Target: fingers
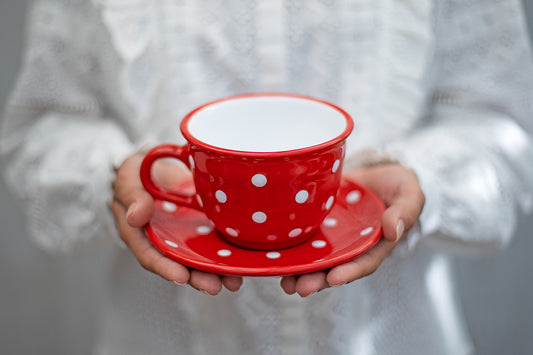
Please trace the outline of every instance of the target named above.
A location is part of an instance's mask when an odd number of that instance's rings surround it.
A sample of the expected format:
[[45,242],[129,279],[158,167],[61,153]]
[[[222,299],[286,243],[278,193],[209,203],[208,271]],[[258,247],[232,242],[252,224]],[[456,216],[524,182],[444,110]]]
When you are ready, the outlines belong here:
[[329,272],[318,272],[297,276],[284,277],[281,281],[281,286],[286,293],[291,294],[298,293],[301,297],[306,297],[323,289],[330,286],[339,286],[367,276],[375,272],[385,259],[393,250],[398,242],[415,223],[421,213],[425,202],[425,198],[414,172],[398,164],[389,164],[359,169],[348,172],[348,176],[368,187],[384,202],[386,209],[382,217],[383,238],[373,247],[365,253],[345,263],[332,268]]
[[285,292],[290,295],[296,293],[296,288],[297,276],[283,276],[280,282],[280,285]]
[[225,288],[232,292],[236,292],[239,290],[243,283],[243,279],[242,277],[232,276],[222,276],[222,282]]
[[325,271],[319,271],[321,272],[316,272],[302,275],[298,278],[295,286],[296,292],[302,297],[307,297],[314,294],[323,289],[329,287],[326,279],[326,275],[327,275]]
[[138,190],[130,195],[131,203],[127,205],[128,209],[126,214],[126,218],[129,225],[133,227],[142,227],[148,223],[154,213],[155,207],[153,198],[146,191],[142,190]]
[[332,286],[339,286],[356,280],[368,276],[376,271],[383,261],[392,251],[396,247],[396,242],[392,242],[384,239],[382,239],[373,247],[365,253],[348,262],[332,268],[327,275],[326,282]]
[[140,265],[147,270],[156,274],[167,280],[172,281],[180,285],[189,283],[193,287],[209,295],[217,295],[221,290],[223,285],[230,291],[235,292],[239,290],[243,282],[241,277],[225,276],[221,277],[218,275],[195,270],[189,271],[188,268],[162,255],[150,242],[141,229],[130,226],[127,222],[125,216],[126,211],[122,205],[115,201],[112,203],[112,209],[115,216],[121,237],[137,259]]
[[372,249],[350,261],[333,268],[328,272],[322,271],[296,276],[287,276],[283,277],[280,283],[283,290],[288,294],[292,294],[296,293],[302,297],[308,297],[322,290],[331,286],[340,286],[370,275],[375,272],[388,255],[392,252],[397,243],[386,240],[380,240]]
[[115,201],[112,203],[112,209],[116,219],[118,228],[122,239],[130,249],[137,259],[141,266],[147,270],[157,274],[167,280],[175,282],[179,284],[184,284],[188,282],[190,277],[189,271],[186,267],[167,258],[160,253],[150,242],[141,229],[130,226],[127,222],[125,216],[126,211],[122,205]]
[[302,297],[307,297],[312,295],[330,286],[328,285],[326,279],[326,271],[320,271],[318,272],[310,273],[297,276],[286,276],[281,279],[280,284],[282,288],[287,294],[291,295],[295,293]]
[[191,277],[188,283],[193,287],[209,295],[217,295],[221,291],[222,287],[222,282],[220,276],[213,274],[197,270],[191,270]]
[[[217,295],[224,285],[231,292],[239,291],[243,281],[241,277],[221,276],[196,270],[192,270],[162,255],[149,241],[141,227],[148,223],[154,212],[154,201],[152,197],[144,188],[139,176],[139,170],[143,157],[138,154],[127,159],[118,170],[114,186],[114,200],[112,204],[112,210],[116,220],[120,236],[135,256],[142,267],[170,281],[180,284],[188,283],[193,287],[209,295]],[[178,169],[184,169],[172,164],[167,164],[158,169],[160,177],[169,181],[176,178]]]
[[189,282],[191,286],[209,295],[213,296],[218,294],[222,290],[222,286],[226,287],[229,291],[234,292],[238,291],[243,283],[243,279],[241,277],[231,276],[222,276],[198,270],[193,269],[191,272],[191,276]]
[[328,272],[322,271],[296,276],[289,276],[283,277],[280,283],[283,290],[288,294],[292,294],[296,293],[302,297],[308,297],[322,290],[331,286],[340,286],[370,275],[375,272],[388,255],[390,254],[396,245],[396,242],[391,242],[387,240],[381,240],[371,249],[365,253],[348,262],[335,267]]

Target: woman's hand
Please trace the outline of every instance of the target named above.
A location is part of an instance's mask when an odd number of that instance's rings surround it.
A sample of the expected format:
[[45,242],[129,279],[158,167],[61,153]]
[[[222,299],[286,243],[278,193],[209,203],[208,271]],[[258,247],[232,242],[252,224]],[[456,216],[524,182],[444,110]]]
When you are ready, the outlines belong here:
[[373,247],[365,253],[350,261],[332,268],[328,271],[321,271],[302,275],[282,277],[281,286],[287,294],[298,293],[301,297],[306,297],[318,291],[331,286],[337,286],[354,281],[369,275],[376,271],[383,261],[392,251],[400,240],[415,223],[422,211],[425,198],[414,172],[398,164],[388,164],[355,170],[347,173],[347,177],[356,181],[371,189],[385,203],[386,209],[382,217],[383,238]]
[[[144,268],[170,281],[180,284],[188,283],[193,287],[210,295],[217,295],[224,285],[229,291],[237,291],[242,284],[243,279],[239,277],[221,276],[188,268],[164,256],[151,244],[143,229],[144,225],[148,223],[154,212],[154,201],[151,195],[144,189],[139,176],[140,166],[143,159],[143,155],[135,154],[126,159],[117,171],[114,187],[114,197],[112,205],[112,209],[121,238],[129,248]],[[184,179],[190,175],[186,169],[178,165],[162,162],[155,163],[154,170],[155,178],[160,184],[169,185],[176,181],[176,177]]]

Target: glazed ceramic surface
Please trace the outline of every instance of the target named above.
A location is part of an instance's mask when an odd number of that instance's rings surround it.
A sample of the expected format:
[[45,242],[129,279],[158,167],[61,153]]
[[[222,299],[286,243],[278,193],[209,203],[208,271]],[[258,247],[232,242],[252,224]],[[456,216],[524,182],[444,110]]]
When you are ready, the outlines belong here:
[[[317,231],[304,242],[289,248],[264,251],[246,249],[231,243],[217,232],[210,220],[200,211],[184,207],[165,201],[157,201],[155,215],[146,228],[147,234],[153,244],[166,256],[185,265],[201,270],[221,274],[247,276],[275,276],[306,273],[326,269],[347,261],[365,252],[375,244],[381,236],[381,219],[384,209],[382,202],[370,191],[357,183],[343,179],[335,202],[328,215],[320,225]],[[188,189],[194,189],[192,182],[188,182]]]
[[[302,242],[311,236],[334,205],[341,177],[345,140],[353,128],[353,122],[346,112],[328,103],[306,97],[270,94],[266,95],[247,95],[222,100],[202,106],[186,116],[181,125],[181,130],[189,143],[185,146],[165,145],[158,146],[148,153],[141,168],[141,178],[146,189],[155,197],[202,211],[219,231],[232,243],[248,248],[266,250],[289,247]],[[152,181],[150,172],[151,166],[156,160],[165,157],[174,157],[184,162],[192,171],[196,189],[194,194],[178,193],[161,188]]]

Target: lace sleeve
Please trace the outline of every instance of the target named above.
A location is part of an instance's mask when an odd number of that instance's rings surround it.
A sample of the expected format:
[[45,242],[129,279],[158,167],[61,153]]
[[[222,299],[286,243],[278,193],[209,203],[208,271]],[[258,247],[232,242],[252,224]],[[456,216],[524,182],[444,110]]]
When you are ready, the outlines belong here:
[[107,44],[107,39],[95,30],[95,9],[84,2],[40,1],[35,4],[29,15],[29,35],[22,71],[8,105],[2,125],[1,136],[1,151],[6,163],[5,173],[8,185],[22,202],[26,216],[30,235],[44,248],[50,250],[65,250],[84,242],[116,234],[107,203],[111,196],[112,164],[121,161],[133,149],[127,134],[119,121],[113,118],[114,107],[105,103],[102,97],[104,77],[112,87],[111,76],[104,71],[105,64],[99,54]]
[[533,69],[525,22],[519,3],[515,1],[465,1],[452,0],[438,9],[438,19],[436,30],[436,64],[434,74],[434,94],[426,125],[413,132],[408,136],[386,146],[383,153],[396,159],[413,168],[417,173],[427,197],[427,203],[420,219],[424,241],[455,251],[473,251],[494,250],[507,244],[512,237],[519,211],[530,212],[532,204],[533,182],[533,143],[530,135],[533,131],[532,111],[533,83]]

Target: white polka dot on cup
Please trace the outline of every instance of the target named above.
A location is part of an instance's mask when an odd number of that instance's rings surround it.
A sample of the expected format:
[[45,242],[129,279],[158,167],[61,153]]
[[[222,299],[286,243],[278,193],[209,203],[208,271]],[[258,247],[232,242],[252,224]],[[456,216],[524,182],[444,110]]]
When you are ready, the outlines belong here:
[[336,173],[340,165],[340,160],[336,160],[333,165],[332,169],[332,173]]
[[258,211],[256,212],[254,212],[252,216],[252,220],[257,223],[263,223],[266,221],[267,217],[267,216],[264,212]]
[[305,203],[308,199],[309,198],[309,194],[308,191],[304,190],[299,190],[295,197],[295,201],[300,204],[301,204]]
[[288,235],[291,239],[292,238],[299,236],[302,232],[302,229],[300,228],[296,228],[292,230],[288,233]]
[[334,200],[334,196],[330,196],[326,202],[325,205],[325,209],[327,210],[331,209],[332,205],[333,207]]
[[222,190],[218,190],[215,192],[215,196],[218,202],[222,203],[226,203],[227,201],[227,196]]
[[229,235],[233,237],[238,237],[239,233],[236,229],[228,227],[226,229],[225,227],[225,232]]
[[262,187],[266,185],[267,181],[267,179],[265,175],[261,174],[255,174],[252,178],[251,180],[253,185],[257,187]]
[[197,194],[196,197],[198,203],[200,207],[203,207],[203,202],[200,196],[200,195]]
[[269,241],[274,241],[278,239],[279,238],[275,235],[269,235],[265,238]]

